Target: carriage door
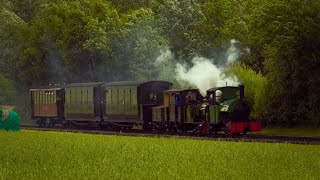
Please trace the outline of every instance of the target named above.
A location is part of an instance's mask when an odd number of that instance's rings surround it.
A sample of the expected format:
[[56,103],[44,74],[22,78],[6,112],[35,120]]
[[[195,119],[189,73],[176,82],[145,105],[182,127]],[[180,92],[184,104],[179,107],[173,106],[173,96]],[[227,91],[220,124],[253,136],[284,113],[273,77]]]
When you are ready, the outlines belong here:
[[56,96],[56,101],[57,111],[57,115],[59,118],[63,118],[64,114],[64,110],[65,96],[65,91],[62,89],[58,90],[55,92],[57,93]]
[[93,91],[94,105],[94,111],[95,117],[101,117],[100,115],[101,109],[101,105],[100,107],[101,103],[100,99],[101,95],[100,88],[98,87],[93,87]]

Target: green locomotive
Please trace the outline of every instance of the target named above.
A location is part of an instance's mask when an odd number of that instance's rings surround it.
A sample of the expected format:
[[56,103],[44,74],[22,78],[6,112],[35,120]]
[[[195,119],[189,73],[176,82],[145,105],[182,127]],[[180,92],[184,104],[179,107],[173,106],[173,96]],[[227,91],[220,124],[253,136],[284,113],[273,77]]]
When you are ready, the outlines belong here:
[[250,131],[259,131],[261,127],[260,123],[256,121],[250,121],[249,117],[250,113],[250,108],[246,103],[244,97],[244,85],[237,86],[228,86],[209,89],[206,96],[202,97],[197,89],[170,90],[164,91],[164,102],[162,106],[156,107],[153,108],[153,113],[156,120],[154,121],[160,129],[172,129],[185,132],[190,131],[206,133],[214,132],[215,133],[222,131],[226,133],[241,133],[245,134]]

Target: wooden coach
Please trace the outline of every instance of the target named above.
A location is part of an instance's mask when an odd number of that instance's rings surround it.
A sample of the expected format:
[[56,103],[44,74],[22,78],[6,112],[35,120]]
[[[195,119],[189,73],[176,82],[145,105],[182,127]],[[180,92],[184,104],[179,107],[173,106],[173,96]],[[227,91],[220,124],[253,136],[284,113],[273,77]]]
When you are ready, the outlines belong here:
[[[188,111],[186,111],[188,107],[185,100],[186,96],[190,93],[193,100],[198,102],[202,101],[202,97],[198,89],[172,89],[174,90],[170,90],[164,91],[164,106],[168,108],[168,123],[167,123],[169,127],[175,127],[179,126],[184,123],[185,123],[189,120]],[[175,105],[175,97],[179,99],[179,101],[178,99],[179,104]]]
[[64,101],[64,89],[62,88],[56,88],[52,87],[54,88],[31,89],[30,88],[31,100],[31,118],[37,120],[37,124],[41,126],[49,125],[53,125],[58,123],[63,120],[64,116],[64,109],[63,105]]

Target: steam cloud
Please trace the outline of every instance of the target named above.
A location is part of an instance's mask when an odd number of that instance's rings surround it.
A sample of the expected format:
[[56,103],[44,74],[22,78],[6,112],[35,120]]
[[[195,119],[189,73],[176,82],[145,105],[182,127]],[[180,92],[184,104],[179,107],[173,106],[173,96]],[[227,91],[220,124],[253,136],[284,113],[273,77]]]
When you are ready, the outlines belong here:
[[[237,59],[241,56],[241,50],[238,49],[235,44],[239,42],[233,39],[230,42],[230,46],[226,53],[226,56],[224,60],[225,63],[221,66],[216,66],[213,59],[209,59],[202,57],[197,57],[193,58],[192,63],[193,64],[191,68],[187,68],[187,66],[179,63],[168,66],[168,61],[173,57],[170,50],[162,51],[160,56],[157,58],[156,63],[157,65],[164,64],[168,67],[174,67],[172,68],[166,68],[167,70],[166,76],[174,77],[182,87],[187,88],[191,84],[195,86],[199,89],[201,94],[204,96],[206,95],[206,90],[215,87],[224,86],[228,85],[229,86],[234,86],[239,85],[239,80],[235,77],[225,77],[222,72],[227,67],[235,63],[236,63]],[[172,71],[168,72],[168,69]],[[168,78],[164,79],[168,81]]]

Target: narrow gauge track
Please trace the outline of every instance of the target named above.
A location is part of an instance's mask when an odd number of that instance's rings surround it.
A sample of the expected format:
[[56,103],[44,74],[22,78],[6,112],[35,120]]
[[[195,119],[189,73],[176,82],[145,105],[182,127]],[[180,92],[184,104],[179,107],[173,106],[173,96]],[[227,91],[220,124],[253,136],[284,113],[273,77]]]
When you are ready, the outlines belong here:
[[63,127],[41,127],[29,125],[21,125],[22,129],[28,130],[49,131],[67,132],[78,133],[90,134],[107,135],[127,136],[146,137],[164,137],[171,138],[169,137],[182,138],[196,139],[203,140],[225,141],[238,142],[254,142],[277,143],[284,143],[297,144],[316,145],[320,145],[320,137],[311,137],[285,136],[271,135],[273,136],[265,135],[257,135],[253,134],[241,135],[210,134],[205,136],[193,133],[183,133],[163,132],[159,132],[153,131],[147,132],[137,129],[121,131],[103,130],[94,127],[88,128],[71,127],[67,128]]

